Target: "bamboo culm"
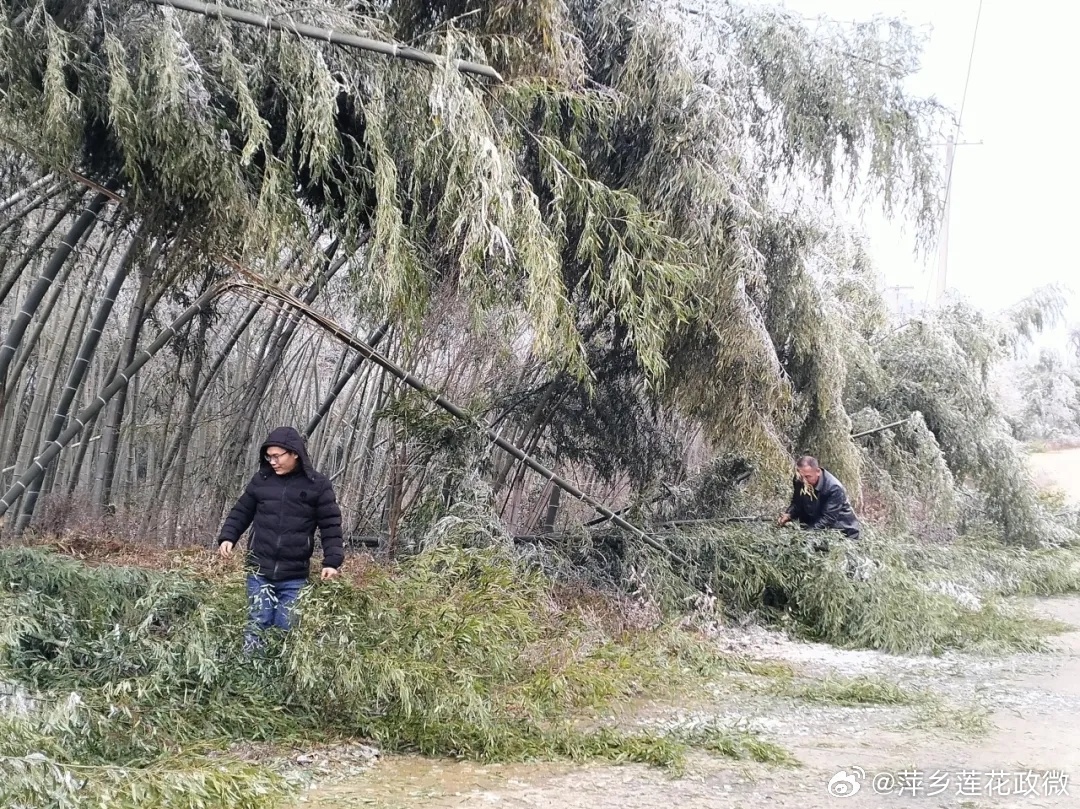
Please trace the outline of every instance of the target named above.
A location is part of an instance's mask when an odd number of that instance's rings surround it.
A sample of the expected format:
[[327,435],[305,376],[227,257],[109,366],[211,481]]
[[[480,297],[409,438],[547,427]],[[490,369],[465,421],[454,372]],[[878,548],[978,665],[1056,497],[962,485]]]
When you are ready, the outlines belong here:
[[63,220],[67,217],[80,201],[86,191],[80,191],[67,202],[40,231],[36,239],[24,253],[22,258],[0,285],[0,304],[3,304],[21,277],[22,273],[48,239]]
[[571,482],[560,477],[494,431],[481,424],[455,404],[427,386],[422,382],[390,361],[345,329],[314,311],[310,307],[286,292],[269,286],[245,271],[244,276],[255,279],[250,288],[255,292],[265,292],[301,313],[307,318],[366,356],[370,360],[381,366],[397,379],[430,399],[434,404],[486,434],[488,439],[532,470],[579,500],[594,508],[598,512],[654,549],[681,564],[686,563],[672,551],[580,489]]
[[[82,384],[107,322],[112,312],[115,301],[127,277],[140,241],[136,238],[128,247],[99,304],[89,332],[86,336],[72,365],[58,405],[44,440],[44,444],[49,444],[59,436],[67,420],[73,401]],[[23,530],[33,515],[43,479],[39,478],[28,487],[22,511],[16,527],[17,532]]]
[[211,304],[213,300],[233,286],[230,282],[222,282],[206,292],[159,334],[147,348],[137,351],[134,361],[117,373],[115,379],[100,392],[93,403],[71,418],[72,423],[33,460],[26,471],[19,476],[0,499],[0,517],[4,516],[11,506],[28,487],[43,474],[47,467],[67,444],[71,442],[115,395],[128,386],[134,377],[148,361],[169,342],[184,325]]
[[91,231],[108,199],[107,195],[99,193],[90,202],[53,253],[37,281],[31,289],[11,325],[0,349],[0,416],[3,415],[6,399],[6,381],[9,368],[22,339],[38,306],[44,298],[54,279],[78,243]]
[[[267,30],[277,30],[316,40],[378,53],[397,58],[438,66],[446,62],[442,57],[410,47],[340,32],[296,22],[252,13],[216,4],[203,3],[198,0],[146,0],[159,6],[170,7],[254,26]],[[454,59],[451,63],[453,67],[462,72],[478,75],[501,82],[503,77],[490,66],[467,61]]]
[[[337,399],[366,359],[362,354],[357,354],[348,367],[336,380],[334,386],[320,405],[319,409],[305,428],[304,435],[310,438],[328,413]],[[364,342],[375,349],[389,330],[389,322],[385,322],[369,334]]]

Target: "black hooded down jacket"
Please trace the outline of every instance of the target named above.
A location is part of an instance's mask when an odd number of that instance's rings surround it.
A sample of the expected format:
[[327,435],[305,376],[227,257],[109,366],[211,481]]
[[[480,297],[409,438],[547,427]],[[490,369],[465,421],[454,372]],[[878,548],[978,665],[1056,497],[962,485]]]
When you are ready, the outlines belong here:
[[[236,543],[248,527],[252,526],[247,557],[248,564],[269,580],[276,581],[309,577],[316,527],[320,534],[324,567],[339,568],[344,560],[340,511],[331,481],[314,469],[307,455],[304,441],[298,431],[290,427],[279,427],[272,431],[260,448],[260,467],[226,518],[219,535],[219,543],[227,541]],[[300,461],[291,473],[279,476],[265,459],[266,449],[273,445],[296,453]]]
[[787,512],[807,529],[833,529],[838,530],[851,539],[858,539],[860,531],[860,524],[849,502],[846,490],[836,477],[826,470],[822,468],[820,478],[814,487],[805,487],[800,477],[796,476],[793,483],[793,496]]

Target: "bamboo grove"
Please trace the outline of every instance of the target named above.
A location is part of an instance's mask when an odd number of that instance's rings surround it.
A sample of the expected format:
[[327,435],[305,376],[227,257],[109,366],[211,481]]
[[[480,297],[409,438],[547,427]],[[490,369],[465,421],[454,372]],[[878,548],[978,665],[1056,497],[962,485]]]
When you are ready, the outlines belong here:
[[[168,544],[209,540],[268,428],[290,422],[308,434],[316,464],[336,481],[350,532],[399,548],[436,525],[485,524],[497,533],[531,534],[579,524],[595,516],[516,460],[269,294],[233,294],[226,288],[238,269],[298,299],[461,406],[471,418],[606,501],[645,519],[680,515],[697,496],[721,517],[736,477],[762,496],[786,476],[792,452],[812,451],[845,479],[862,504],[903,525],[916,518],[949,532],[986,518],[1013,542],[1056,537],[1031,486],[1015,480],[1016,444],[986,387],[989,369],[1056,311],[1052,295],[994,319],[957,305],[901,328],[889,320],[859,241],[832,214],[841,199],[861,199],[911,223],[919,246],[931,244],[941,208],[935,144],[948,112],[903,88],[918,63],[919,39],[900,23],[815,24],[776,8],[720,3],[694,10],[632,0],[234,3],[235,10],[289,23],[268,28],[143,0],[0,0],[0,489],[6,492],[58,436],[73,435],[29,487],[12,495],[4,530],[51,529],[93,521]],[[379,53],[295,33],[300,26],[402,47]],[[394,57],[406,46],[427,62]],[[899,420],[900,427],[851,438]]]

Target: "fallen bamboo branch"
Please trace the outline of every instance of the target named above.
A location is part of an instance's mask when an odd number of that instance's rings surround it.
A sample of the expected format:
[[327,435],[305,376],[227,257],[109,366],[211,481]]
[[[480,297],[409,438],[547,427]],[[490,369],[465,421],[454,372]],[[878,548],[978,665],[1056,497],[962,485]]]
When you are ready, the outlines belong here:
[[851,435],[852,439],[863,437],[890,429],[900,426],[906,423],[911,419],[911,414],[908,417],[892,423]]
[[[668,484],[661,482],[667,491],[656,496],[648,502],[652,505],[674,496],[674,492]],[[583,526],[589,528],[608,522],[610,518],[606,516],[600,516],[584,523]],[[630,510],[633,506],[627,506],[613,513],[620,516]]]
[[665,528],[692,525],[701,525],[727,523],[772,522],[776,517],[767,516],[753,515],[751,516],[738,516],[711,518],[672,520],[660,523],[660,526]]
[[[126,199],[113,191],[69,168],[57,169],[72,180],[97,193],[103,194],[116,203],[124,203]],[[40,164],[47,167],[50,162],[33,149],[4,133],[0,133],[0,141],[6,142],[10,146],[30,156]]]
[[685,564],[684,560],[672,551],[570,482],[538,462],[522,450],[504,439],[494,430],[480,423],[472,416],[382,355],[362,340],[287,292],[280,289],[234,263],[234,268],[249,282],[235,286],[242,291],[246,289],[275,298],[303,315],[318,326],[384,369],[400,381],[422,394],[439,407],[485,434],[491,442],[564,491],[590,506],[605,517],[656,550],[677,562]]
[[[221,18],[266,29],[287,32],[311,39],[383,54],[389,56],[436,66],[442,65],[447,61],[442,57],[410,47],[331,30],[289,20],[285,21],[217,4],[204,3],[199,0],[146,0],[157,5],[202,14],[211,18]],[[495,69],[487,65],[455,59],[450,62],[459,71],[486,77],[501,83],[503,78]]]

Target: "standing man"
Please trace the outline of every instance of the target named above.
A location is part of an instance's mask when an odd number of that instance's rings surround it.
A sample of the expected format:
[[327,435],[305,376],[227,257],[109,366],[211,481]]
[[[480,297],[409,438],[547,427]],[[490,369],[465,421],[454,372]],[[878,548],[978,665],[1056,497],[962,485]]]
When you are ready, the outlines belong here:
[[251,526],[247,557],[248,577],[249,626],[245,635],[244,651],[249,654],[260,645],[259,633],[273,626],[287,631],[291,622],[290,608],[309,577],[315,530],[319,530],[322,548],[321,579],[336,577],[344,560],[340,511],[331,481],[312,467],[302,436],[293,427],[280,427],[273,430],[260,448],[260,466],[227,516],[219,534],[219,554],[228,558],[240,537]]
[[778,518],[778,523],[781,527],[794,519],[798,520],[804,529],[813,530],[835,529],[840,531],[848,538],[859,539],[860,524],[849,502],[846,491],[837,478],[820,466],[818,460],[811,456],[803,456],[796,462],[797,473],[793,485],[793,493],[790,505]]

